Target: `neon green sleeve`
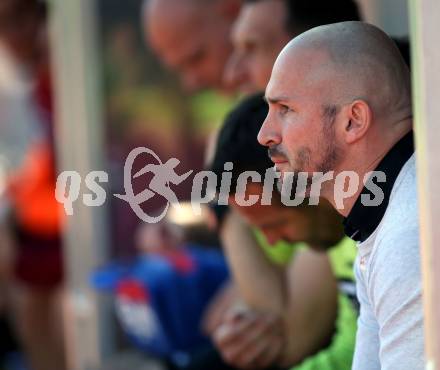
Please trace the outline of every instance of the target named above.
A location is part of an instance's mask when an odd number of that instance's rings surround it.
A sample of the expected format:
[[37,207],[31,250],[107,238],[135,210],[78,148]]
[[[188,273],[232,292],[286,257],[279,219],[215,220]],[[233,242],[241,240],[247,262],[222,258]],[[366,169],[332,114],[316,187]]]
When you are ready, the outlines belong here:
[[[341,290],[338,296],[338,313],[335,325],[336,329],[330,345],[313,356],[308,357],[300,364],[295,366],[290,370],[351,370],[352,362],[354,352],[358,313],[349,296]],[[354,284],[353,265],[356,255],[356,247],[354,242],[348,238],[343,238],[340,242],[328,251],[329,258],[334,273],[338,281],[342,281]],[[298,243],[294,245],[284,242],[279,242],[272,246],[268,244],[263,234],[255,229],[255,236],[259,244],[269,259],[275,263],[285,265],[289,263],[294,257],[295,253],[299,250],[308,247],[303,243]]]
[[350,370],[352,366],[352,362],[354,351],[357,326],[357,322],[358,312],[349,295],[345,293],[341,283],[343,280],[345,288],[349,282],[354,287],[353,265],[356,255],[356,247],[354,242],[348,238],[343,238],[339,243],[328,251],[332,268],[339,282],[338,313],[336,321],[336,328],[335,333],[329,346],[315,355],[306,359],[300,364],[290,370]]
[[282,241],[280,241],[273,245],[270,245],[267,241],[263,233],[256,229],[254,229],[254,234],[257,241],[259,245],[262,249],[270,261],[277,264],[283,265],[287,265],[293,258],[296,252],[301,249],[308,246],[304,243],[300,243],[292,244]]

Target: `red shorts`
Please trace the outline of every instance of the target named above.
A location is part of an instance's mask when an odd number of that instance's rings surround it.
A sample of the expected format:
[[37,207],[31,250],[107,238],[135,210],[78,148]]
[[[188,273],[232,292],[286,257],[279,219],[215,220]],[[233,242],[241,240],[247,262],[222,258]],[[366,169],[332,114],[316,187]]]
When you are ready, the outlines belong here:
[[16,278],[21,282],[26,285],[39,288],[52,288],[57,286],[63,281],[64,275],[64,270],[62,254],[62,243],[61,236],[57,235],[53,237],[41,236],[35,234],[24,230],[19,227],[15,227],[15,235],[17,243],[17,252],[14,270]]

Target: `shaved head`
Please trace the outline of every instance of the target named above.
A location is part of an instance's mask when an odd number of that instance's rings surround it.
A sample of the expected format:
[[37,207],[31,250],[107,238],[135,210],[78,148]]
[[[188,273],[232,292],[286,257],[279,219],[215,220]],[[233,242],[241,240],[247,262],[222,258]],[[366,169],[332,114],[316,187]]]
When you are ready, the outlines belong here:
[[229,39],[230,30],[239,10],[240,0],[146,0],[144,8],[143,17],[145,32],[151,46],[164,63],[181,77],[183,85],[189,90],[197,90],[206,88],[223,89],[223,71],[231,50]]
[[299,63],[303,65],[304,78],[311,82],[317,83],[321,80],[331,79],[331,83],[327,91],[333,99],[333,103],[345,103],[350,100],[363,99],[368,102],[376,115],[388,115],[398,111],[411,111],[411,91],[409,70],[401,54],[393,41],[382,31],[373,25],[361,22],[343,22],[330,25],[321,26],[304,33],[291,41],[281,53],[274,67],[274,74],[278,73],[279,69],[290,68]]
[[166,27],[170,23],[177,29],[181,29],[182,26],[188,26],[188,22],[202,18],[216,0],[200,1],[202,0],[144,0],[144,15],[150,28],[154,29],[157,27]]
[[374,168],[390,148],[412,128],[412,119],[410,73],[400,53],[394,43],[383,31],[372,25],[361,22],[343,22],[315,28],[300,35],[288,43],[276,60],[266,92],[266,98],[269,104],[269,112],[258,136],[259,142],[269,148],[269,154],[280,172],[329,172],[355,171],[361,176]]

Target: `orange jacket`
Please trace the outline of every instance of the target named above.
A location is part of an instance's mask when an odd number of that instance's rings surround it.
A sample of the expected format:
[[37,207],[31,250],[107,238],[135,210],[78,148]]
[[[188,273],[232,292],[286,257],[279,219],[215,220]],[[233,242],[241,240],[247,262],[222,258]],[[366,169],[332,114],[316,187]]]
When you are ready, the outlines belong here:
[[59,234],[63,223],[63,206],[55,200],[55,172],[54,159],[50,146],[46,143],[40,143],[34,145],[28,152],[21,168],[11,177],[8,190],[17,221],[21,227],[30,232],[43,236],[51,237]]

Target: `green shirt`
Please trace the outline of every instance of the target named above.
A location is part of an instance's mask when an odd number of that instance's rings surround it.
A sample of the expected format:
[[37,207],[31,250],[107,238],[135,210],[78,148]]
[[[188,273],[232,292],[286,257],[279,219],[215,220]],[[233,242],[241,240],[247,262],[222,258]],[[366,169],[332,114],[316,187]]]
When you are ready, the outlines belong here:
[[[354,351],[358,312],[355,297],[353,266],[356,255],[356,247],[354,242],[350,239],[345,237],[336,245],[327,252],[335,275],[339,282],[338,313],[336,320],[336,329],[330,345],[316,354],[307,358],[300,364],[295,366],[290,370],[350,370],[351,368]],[[273,246],[269,246],[261,232],[256,231],[255,234],[258,241],[268,257],[273,262],[279,264],[288,264],[297,251],[308,246],[303,243],[298,243],[293,245],[285,242],[279,242]]]

